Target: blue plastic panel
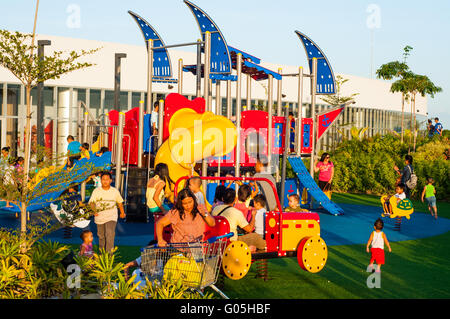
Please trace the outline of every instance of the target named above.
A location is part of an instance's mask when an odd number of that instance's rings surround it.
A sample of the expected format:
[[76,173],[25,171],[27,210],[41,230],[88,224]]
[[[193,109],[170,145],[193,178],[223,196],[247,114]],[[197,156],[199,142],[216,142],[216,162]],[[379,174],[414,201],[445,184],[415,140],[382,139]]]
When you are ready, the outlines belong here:
[[205,38],[205,32],[208,31],[211,33],[211,62],[210,73],[220,73],[231,74],[231,62],[230,55],[226,41],[219,29],[212,19],[201,9],[192,3],[186,0],[184,0],[185,3],[189,8],[192,12],[196,20],[200,30],[202,37],[203,42]]
[[[168,53],[167,49],[160,49],[158,50],[154,50],[153,70],[153,74],[154,78],[152,80],[157,80],[157,78],[172,78],[172,71],[170,57]],[[134,19],[138,25],[144,37],[147,49],[148,49],[148,40],[153,40],[153,47],[165,46],[165,45],[161,38],[154,28],[144,19],[132,11],[127,11]]]
[[322,95],[336,94],[335,87],[336,87],[334,74],[330,64],[327,58],[321,49],[308,37],[299,31],[295,31],[302,43],[305,49],[307,55],[310,72],[312,74],[312,62],[313,58],[317,58],[317,88],[316,93]]

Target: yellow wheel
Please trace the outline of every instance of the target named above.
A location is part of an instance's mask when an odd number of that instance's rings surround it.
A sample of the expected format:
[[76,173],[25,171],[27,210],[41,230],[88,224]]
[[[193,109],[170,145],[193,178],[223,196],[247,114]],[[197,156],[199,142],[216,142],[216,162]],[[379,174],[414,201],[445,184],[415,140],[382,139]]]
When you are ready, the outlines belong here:
[[301,268],[309,272],[314,273],[320,272],[324,267],[326,263],[328,254],[327,247],[325,241],[319,236],[313,236],[311,237],[307,237],[302,239],[299,244],[297,248],[297,259],[299,264]]
[[250,250],[246,243],[239,241],[234,241],[229,244],[226,248],[223,254],[222,263],[222,268],[224,272],[227,277],[233,280],[238,280],[242,278],[247,274],[249,269],[251,265],[251,255]]

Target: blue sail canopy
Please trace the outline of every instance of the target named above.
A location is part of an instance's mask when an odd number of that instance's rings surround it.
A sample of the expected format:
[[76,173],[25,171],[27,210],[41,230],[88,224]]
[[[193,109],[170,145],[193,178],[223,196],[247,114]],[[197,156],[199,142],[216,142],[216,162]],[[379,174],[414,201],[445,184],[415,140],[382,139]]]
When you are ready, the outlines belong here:
[[205,33],[208,31],[211,35],[211,45],[210,74],[231,74],[231,62],[230,55],[226,41],[221,32],[217,26],[211,18],[201,9],[192,3],[186,0],[184,0],[185,4],[188,6],[195,18],[199,27],[203,42],[205,39]]
[[[177,82],[177,79],[171,79],[172,75],[172,70],[170,57],[166,48],[161,49],[153,50],[153,77],[152,81],[157,82]],[[148,50],[148,40],[153,40],[153,47],[160,47],[165,46],[164,42],[154,28],[144,19],[132,11],[128,11],[138,25],[140,29],[145,40],[146,46]]]
[[305,49],[307,55],[310,72],[312,74],[312,64],[313,58],[317,58],[317,89],[316,93],[322,95],[336,94],[336,87],[334,74],[330,64],[327,58],[321,49],[308,37],[299,31],[295,31],[297,35],[301,41]]

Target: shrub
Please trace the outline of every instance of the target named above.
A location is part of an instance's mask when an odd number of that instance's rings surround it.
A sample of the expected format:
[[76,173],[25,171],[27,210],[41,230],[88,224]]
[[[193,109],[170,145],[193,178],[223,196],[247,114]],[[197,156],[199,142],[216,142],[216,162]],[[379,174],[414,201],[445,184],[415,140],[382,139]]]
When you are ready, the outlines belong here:
[[[336,191],[375,194],[380,195],[394,192],[395,185],[398,175],[393,169],[394,164],[401,168],[404,166],[404,157],[408,152],[408,144],[402,144],[397,136],[388,134],[383,137],[379,135],[361,140],[344,140],[336,149],[332,155],[332,160],[335,166],[335,172],[333,182],[333,187]],[[417,152],[412,154],[414,159],[413,166],[418,177],[418,185],[412,192],[413,198],[420,198],[427,177],[434,177],[438,200],[449,199],[450,189],[450,163],[444,159],[443,152],[450,147],[449,139],[437,136],[431,139],[423,138],[418,139]]]

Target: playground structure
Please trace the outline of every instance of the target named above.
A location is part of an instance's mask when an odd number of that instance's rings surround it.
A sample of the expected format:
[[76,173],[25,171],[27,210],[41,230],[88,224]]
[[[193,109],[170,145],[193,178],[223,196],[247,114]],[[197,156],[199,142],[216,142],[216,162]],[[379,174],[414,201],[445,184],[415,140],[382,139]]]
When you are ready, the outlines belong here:
[[[79,128],[82,141],[92,144],[98,135],[99,146],[106,146],[112,151],[112,164],[116,167],[115,174],[116,187],[125,192],[140,193],[133,201],[140,201],[135,206],[135,211],[145,208],[145,186],[144,175],[148,178],[153,166],[159,162],[172,163],[172,159],[167,156],[167,141],[170,137],[170,131],[180,125],[171,123],[171,118],[182,108],[190,109],[199,114],[211,112],[224,117],[222,124],[233,122],[237,131],[235,148],[223,153],[218,152],[195,159],[202,164],[201,175],[205,177],[212,174],[219,176],[234,170],[234,177],[246,174],[254,167],[257,157],[263,155],[268,159],[268,166],[280,185],[281,205],[286,207],[285,168],[287,159],[295,171],[299,180],[290,184],[289,193],[306,190],[309,196],[304,202],[309,208],[313,207],[313,198],[332,215],[341,215],[344,211],[327,199],[310,176],[302,162],[302,158],[313,158],[319,152],[315,147],[316,143],[342,112],[346,104],[316,115],[315,104],[317,94],[335,94],[335,78],[330,64],[323,51],[309,38],[299,31],[295,32],[306,51],[310,74],[306,74],[301,66],[298,73],[283,74],[281,69],[275,72],[262,66],[259,58],[229,45],[217,25],[204,11],[189,1],[183,1],[193,14],[201,32],[201,40],[167,46],[153,27],[144,19],[133,11],[128,12],[140,28],[146,44],[148,56],[147,110],[141,100],[139,107],[124,113],[110,110],[103,125],[89,121],[89,109],[82,121],[80,117]],[[251,110],[251,85],[247,85],[247,107],[241,105],[241,81],[244,74],[248,82],[267,80],[268,98],[267,105],[274,105],[274,79],[277,83],[276,113],[271,106],[267,111]],[[151,132],[150,113],[152,105],[152,82],[178,83],[178,94],[172,93],[159,102],[158,120],[161,124],[156,137]],[[298,77],[298,115],[292,123],[288,120],[288,109],[282,106],[282,77]],[[183,46],[197,46],[197,65],[184,65],[181,58],[178,62],[178,79],[174,79],[168,49]],[[196,88],[197,98],[191,101],[183,97],[183,72],[190,72],[196,75]],[[304,77],[311,80],[311,118],[302,118]],[[216,83],[216,101],[220,101],[220,82],[227,83],[226,114],[222,114],[221,103],[212,111],[212,86]],[[171,173],[175,180],[183,174],[196,174],[191,166],[181,165],[173,168],[180,173]],[[232,82],[236,82],[236,115],[232,118],[232,101],[231,96]],[[283,156],[283,170],[277,166],[279,156]],[[313,175],[314,160],[310,160],[309,174]],[[296,127],[295,138],[289,131],[289,125]],[[204,191],[208,187],[205,179],[203,186]],[[139,178],[136,183],[128,178]]]
[[[106,146],[110,149],[108,167],[115,167],[115,187],[125,194],[127,216],[147,210],[145,204],[145,186],[153,166],[160,162],[168,164],[171,178],[179,183],[189,176],[199,174],[194,171],[195,163],[202,162],[201,176],[206,194],[213,184],[206,181],[221,180],[222,171],[234,170],[234,180],[247,181],[252,179],[243,176],[255,165],[257,157],[263,155],[268,159],[268,166],[276,175],[281,187],[280,192],[272,185],[277,202],[277,211],[268,212],[265,218],[267,250],[261,258],[297,256],[301,267],[312,272],[320,271],[326,263],[326,244],[320,237],[320,221],[318,213],[284,213],[286,194],[306,189],[309,195],[305,205],[313,208],[313,198],[331,214],[340,216],[344,211],[329,200],[317,186],[312,177],[316,142],[344,109],[345,104],[327,112],[316,114],[315,102],[317,95],[335,93],[334,74],[326,57],[314,42],[300,32],[296,32],[307,53],[310,74],[306,74],[301,66],[298,73],[284,75],[281,69],[275,72],[260,65],[260,59],[239,49],[229,46],[218,27],[204,11],[187,0],[183,1],[192,12],[200,29],[202,40],[182,44],[166,45],[153,27],[136,13],[129,12],[140,28],[146,42],[148,57],[147,110],[141,100],[139,107],[126,112],[110,111],[102,121],[91,116],[87,108],[81,117],[82,104],[79,106],[78,139],[98,148]],[[248,82],[268,80],[268,111],[252,110],[250,85],[247,85],[247,107],[241,106],[241,82],[244,74]],[[157,136],[152,135],[150,113],[152,105],[152,82],[178,83],[178,93],[172,93],[159,102],[158,120],[160,124]],[[298,77],[298,116],[292,124],[288,121],[288,110],[282,106],[282,77]],[[183,61],[179,61],[178,79],[173,78],[170,56],[167,49],[182,46],[197,46],[197,64],[184,66]],[[186,158],[174,152],[177,142],[174,134],[179,128],[190,134],[182,147],[194,149],[200,143],[200,152]],[[191,72],[197,76],[197,99],[191,101],[183,97],[183,72]],[[216,101],[220,100],[220,81],[225,81],[227,85],[226,114],[222,114],[222,107],[212,110],[212,86],[216,83]],[[304,77],[311,79],[311,118],[302,118]],[[297,174],[299,184],[295,183],[286,189],[286,159]],[[236,82],[236,116],[232,122],[231,82]],[[306,252],[311,245],[316,246],[316,242],[324,247],[318,260]],[[72,183],[81,184],[83,200],[86,186],[86,180],[92,171],[74,178]],[[207,136],[208,129],[217,129],[221,134],[220,143],[215,143],[217,136]],[[277,81],[277,108],[274,115],[274,80]],[[301,158],[311,157],[309,174]],[[289,131],[291,124],[298,128],[293,139]],[[283,156],[281,179],[278,161],[279,155]],[[200,133],[196,135],[196,121],[202,122]],[[292,153],[290,149],[291,143],[295,145]],[[68,186],[64,189],[57,189],[60,195]],[[154,148],[158,149],[155,155],[151,153]],[[208,178],[208,173],[217,175]],[[278,193],[282,194],[280,202]]]

